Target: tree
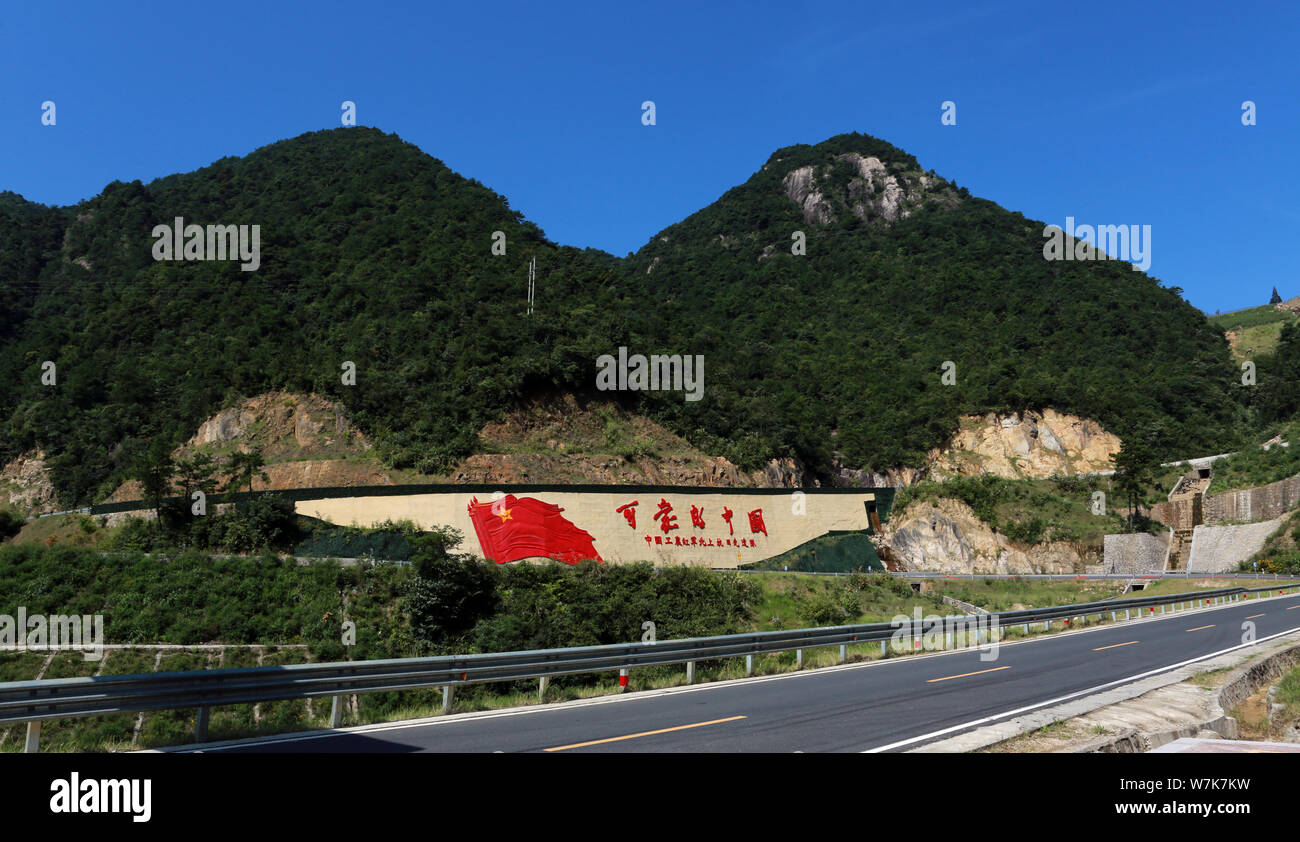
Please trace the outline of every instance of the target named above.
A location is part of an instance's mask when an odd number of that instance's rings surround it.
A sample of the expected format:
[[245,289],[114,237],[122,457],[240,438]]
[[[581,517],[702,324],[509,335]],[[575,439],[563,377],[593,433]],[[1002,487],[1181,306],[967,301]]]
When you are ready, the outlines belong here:
[[441,528],[417,539],[417,550],[412,556],[418,575],[406,596],[406,608],[410,612],[412,629],[417,639],[434,646],[444,646],[468,633],[480,619],[491,613],[497,601],[495,586],[498,578],[495,565],[452,551],[461,542],[461,533],[453,528]]
[[211,456],[204,453],[200,453],[189,459],[179,459],[175,461],[175,472],[177,481],[186,501],[190,501],[194,492],[199,491],[210,497],[216,491],[216,465]]
[[253,492],[253,478],[259,478],[265,482],[269,480],[268,475],[262,469],[265,464],[261,450],[253,449],[247,452],[236,452],[231,455],[226,467],[230,472],[230,478],[225,488],[227,492],[235,491],[247,482],[249,492]]
[[17,534],[23,527],[26,519],[7,509],[0,509],[0,540],[4,540]]
[[162,512],[162,500],[171,490],[172,479],[175,472],[175,466],[169,449],[161,439],[154,439],[145,455],[136,463],[130,477],[140,482],[144,496],[153,503],[155,514],[161,518]]
[[1156,469],[1158,461],[1148,435],[1144,433],[1134,433],[1124,439],[1120,452],[1115,456],[1115,488],[1127,502],[1129,513],[1127,525],[1130,532],[1138,531],[1140,522],[1145,519],[1138,512],[1143,497],[1154,483]]

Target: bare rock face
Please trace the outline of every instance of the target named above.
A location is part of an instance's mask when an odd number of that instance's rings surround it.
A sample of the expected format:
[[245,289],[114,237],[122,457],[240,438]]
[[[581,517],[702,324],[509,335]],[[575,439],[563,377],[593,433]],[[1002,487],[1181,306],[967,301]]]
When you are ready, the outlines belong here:
[[978,521],[953,506],[926,505],[910,507],[889,531],[890,535],[889,545],[895,558],[908,570],[940,570],[950,572],[971,570],[974,552],[963,531],[974,534]]
[[21,511],[29,511],[32,515],[58,511],[56,495],[46,467],[44,452],[33,451],[17,457],[0,469],[0,499]]
[[1041,413],[1035,412],[963,417],[957,432],[946,447],[931,452],[928,460],[930,477],[937,479],[953,476],[991,474],[1008,478],[1046,478],[1054,475],[1072,475],[1113,469],[1113,455],[1120,450],[1120,438],[1104,430],[1096,422],[1046,409]]
[[771,459],[763,471],[762,476],[758,483],[759,487],[776,488],[785,488],[816,487],[820,484],[810,475],[799,461],[791,458]]
[[814,167],[808,166],[791,171],[783,180],[783,186],[788,197],[802,208],[804,220],[809,223],[824,224],[834,220],[834,210],[821,192],[814,189]]
[[833,466],[835,474],[835,484],[841,487],[907,487],[925,479],[927,472],[925,467],[918,468],[906,467],[892,468],[882,472],[859,469],[852,469],[844,466],[837,461]]
[[368,450],[370,446],[365,437],[353,429],[343,407],[320,396],[283,393],[268,393],[245,400],[241,405],[223,410],[204,422],[183,450],[191,450],[205,446],[235,442],[243,449],[260,448],[268,459],[339,455],[340,450],[358,453]]
[[1026,548],[1015,547],[1004,535],[996,533],[976,517],[969,507],[957,500],[941,499],[936,503],[916,502],[894,516],[886,527],[885,542],[895,563],[905,570],[951,573],[996,574],[1067,573],[1082,572],[1089,559],[1081,557],[1073,547],[1063,542],[1046,543]]
[[1112,470],[1113,455],[1120,450],[1121,440],[1091,420],[1048,410],[1036,412],[966,416],[960,419],[958,430],[945,447],[929,451],[925,464],[919,467],[899,467],[880,472],[850,468],[837,459],[832,468],[836,485],[855,487],[887,486],[906,487],[925,480],[941,480],[955,476],[974,476],[990,474],[1011,479],[1036,479]]
[[[922,175],[894,173],[877,157],[849,153],[836,156],[836,164],[848,164],[854,174],[846,183],[838,184],[832,177],[832,164],[821,167],[805,166],[790,171],[783,179],[782,186],[788,198],[800,206],[804,221],[811,224],[824,224],[835,221],[841,211],[851,213],[864,221],[879,218],[891,223],[910,215],[931,193],[934,180]],[[952,204],[956,199],[945,194],[941,199]]]
[[239,438],[256,420],[256,416],[250,411],[238,408],[231,408],[222,411],[203,423],[189,444],[193,446],[223,443]]

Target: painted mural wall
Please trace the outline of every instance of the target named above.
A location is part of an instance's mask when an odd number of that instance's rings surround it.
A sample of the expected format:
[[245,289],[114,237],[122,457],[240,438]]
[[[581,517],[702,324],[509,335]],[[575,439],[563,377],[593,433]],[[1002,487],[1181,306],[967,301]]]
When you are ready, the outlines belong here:
[[877,510],[878,489],[814,489],[806,491],[702,488],[608,486],[600,490],[566,491],[554,487],[453,490],[405,495],[307,498],[295,501],[296,512],[340,525],[370,526],[406,519],[421,527],[453,526],[465,536],[460,550],[503,563],[533,558],[551,558],[569,563],[592,557],[607,563],[650,561],[657,566],[686,565],[732,568],[778,555],[833,530],[868,530],[888,511],[882,506],[873,525],[870,512]]

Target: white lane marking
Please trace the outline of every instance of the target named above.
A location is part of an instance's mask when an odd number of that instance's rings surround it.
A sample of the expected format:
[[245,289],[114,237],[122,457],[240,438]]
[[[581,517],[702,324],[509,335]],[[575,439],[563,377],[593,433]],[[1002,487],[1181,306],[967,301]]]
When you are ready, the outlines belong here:
[[[201,749],[168,749],[166,753],[185,753],[210,752],[264,745],[272,745],[433,726],[448,726],[460,723],[513,716],[561,712],[585,706],[650,700],[680,693],[711,691],[729,687],[838,674],[842,671],[852,671],[918,662],[932,658],[941,658],[986,651],[991,647],[985,646],[920,654],[853,664],[834,665],[810,670],[767,676],[734,679],[685,687],[663,688],[626,695],[616,694],[537,707],[526,707],[494,712],[484,711],[391,723],[379,723],[342,729],[318,731],[264,738],[247,738],[224,745],[218,744],[206,745]],[[1076,636],[1116,629],[1132,623],[1159,621],[1181,620],[1189,613],[1214,612],[1241,607],[1239,602],[1193,609],[1180,613],[1144,618],[1001,643],[1002,648],[1038,644],[1071,639]],[[1294,599],[1296,595],[1288,594],[1266,599]]]
[[1205,660],[1240,649],[1252,646],[1299,631],[1300,626],[1282,632],[1192,659],[1110,682],[1053,699],[1036,703],[1010,711],[970,721],[926,734],[865,750],[861,753],[879,753],[903,746],[930,740],[943,735],[1003,719],[1043,707],[1098,692],[1107,688],[1135,681]]

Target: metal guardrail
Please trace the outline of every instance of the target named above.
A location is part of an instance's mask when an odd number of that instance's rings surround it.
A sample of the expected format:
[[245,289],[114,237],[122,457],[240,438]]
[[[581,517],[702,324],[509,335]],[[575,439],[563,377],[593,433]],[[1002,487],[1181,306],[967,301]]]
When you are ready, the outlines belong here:
[[[839,645],[841,663],[850,644],[913,638],[935,631],[935,618],[879,623],[544,650],[451,656],[56,679],[0,683],[0,723],[28,723],[27,750],[36,751],[41,720],[153,710],[197,708],[196,738],[204,742],[210,707],[286,699],[334,697],[331,726],[340,726],[343,696],[371,692],[443,688],[443,711],[448,711],[455,685],[541,679],[562,675],[619,671],[645,666],[686,664],[688,681],[693,678],[696,661],[746,656],[746,674],[752,674],[753,655],[797,651],[800,666],[804,649]],[[1024,624],[1187,602],[1220,601],[1255,592],[1286,591],[1300,586],[1293,585],[1247,589],[1237,587],[1171,595],[1108,600],[1063,606],[1000,612],[981,616],[950,616],[939,618],[945,632]]]
[[1239,572],[1231,571],[1214,571],[1178,570],[1176,571],[1154,571],[1142,573],[1080,574],[966,574],[931,572],[894,572],[890,574],[901,578],[988,579],[1025,579],[1050,580],[1107,579],[1126,580],[1130,579],[1151,580],[1166,578],[1171,579],[1194,579],[1203,578],[1226,579],[1291,580],[1300,578],[1296,575]]
[[1237,572],[1191,571],[1156,571],[1134,574],[1111,573],[1077,574],[999,574],[947,573],[936,571],[898,571],[876,570],[850,571],[783,571],[730,568],[710,568],[714,571],[748,573],[788,573],[794,575],[827,576],[848,576],[857,573],[871,575],[883,573],[900,578],[915,579],[959,579],[976,580],[987,579],[1004,580],[1021,579],[1066,581],[1088,579],[1137,580],[1174,579],[1198,579],[1202,578],[1221,579],[1292,580],[1300,579],[1298,575]]

